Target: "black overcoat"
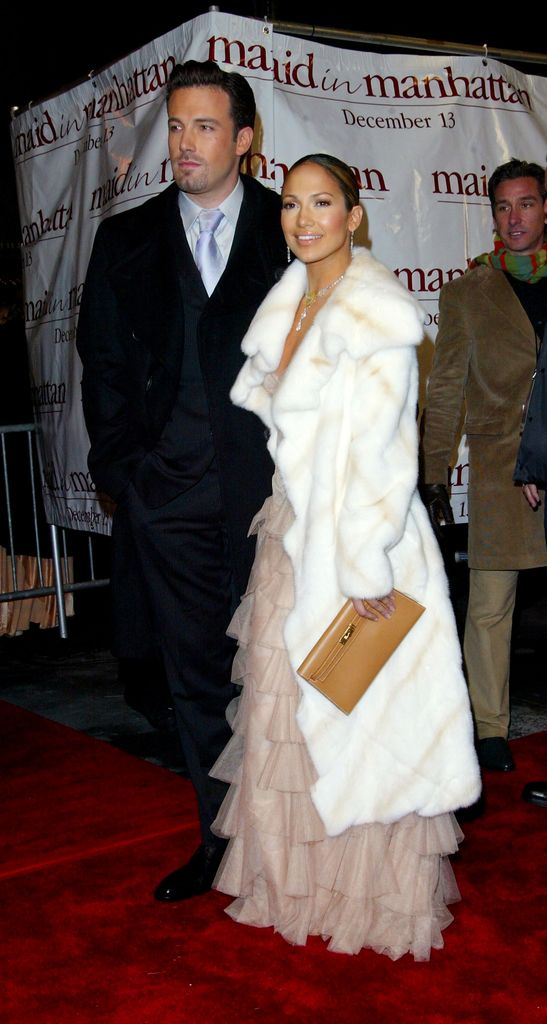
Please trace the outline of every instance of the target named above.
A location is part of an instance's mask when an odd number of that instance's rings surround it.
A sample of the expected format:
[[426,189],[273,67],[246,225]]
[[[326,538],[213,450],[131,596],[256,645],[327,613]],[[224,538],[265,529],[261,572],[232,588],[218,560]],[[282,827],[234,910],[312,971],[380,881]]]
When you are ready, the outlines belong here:
[[[85,417],[91,443],[89,466],[98,490],[119,501],[142,459],[156,444],[172,412],[178,392],[183,351],[184,321],[181,274],[198,274],[186,238],[178,252],[174,243],[173,220],[179,217],[176,184],[144,204],[102,222],[97,232],[82,298],[77,342],[83,365],[82,392]],[[213,294],[205,304],[198,327],[198,351],[206,391],[236,583],[241,594],[245,588],[254,549],[246,534],[252,517],[270,490],[272,469],[262,424],[251,414],[233,406],[228,393],[243,361],[240,343],[260,302],[279,276],[286,250],[280,227],[280,197],[247,176],[242,176],[244,196],[227,266]]]

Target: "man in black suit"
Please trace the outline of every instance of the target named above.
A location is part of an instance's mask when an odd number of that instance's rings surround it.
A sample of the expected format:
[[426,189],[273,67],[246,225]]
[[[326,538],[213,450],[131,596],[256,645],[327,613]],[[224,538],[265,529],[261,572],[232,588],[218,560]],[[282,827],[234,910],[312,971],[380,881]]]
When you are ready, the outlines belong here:
[[259,420],[229,403],[229,391],[242,362],[240,342],[260,302],[276,280],[286,252],[280,227],[279,197],[239,171],[240,161],[251,145],[255,112],[253,92],[242,75],[225,73],[212,62],[189,61],[175,68],[167,87],[169,150],[175,182],[158,196],[99,225],[86,280],[79,321],[78,348],[83,361],[82,400],[91,443],[89,464],[96,486],[117,502],[113,528],[114,643],[143,618],[139,595],[144,594],[157,645],[162,654],[188,770],[197,794],[202,842],[188,863],[170,874],[156,889],[156,899],[174,901],[209,890],[225,845],[210,830],[227,787],[209,777],[209,770],[231,735],[224,713],[235,689],[230,680],[234,643],[224,632],[246,586],[254,551],[247,532],[252,517],[270,490],[272,468]]

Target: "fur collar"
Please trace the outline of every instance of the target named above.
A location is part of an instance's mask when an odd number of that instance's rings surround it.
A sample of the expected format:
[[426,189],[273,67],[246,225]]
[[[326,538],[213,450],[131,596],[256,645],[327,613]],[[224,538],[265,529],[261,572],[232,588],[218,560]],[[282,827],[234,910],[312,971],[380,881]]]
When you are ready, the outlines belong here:
[[[422,339],[424,314],[417,302],[390,270],[380,263],[366,249],[358,248],[344,278],[318,313],[302,344],[303,349],[313,346],[317,356],[323,356],[331,365],[344,353],[355,359],[365,358],[384,348],[416,347]],[[262,404],[252,392],[261,386],[266,376],[275,371],[280,361],[285,341],[293,322],[296,309],[306,289],[307,278],[305,265],[296,259],[267,296],[259,308],[242,343],[242,350],[248,358],[231,392],[232,401],[257,412]]]

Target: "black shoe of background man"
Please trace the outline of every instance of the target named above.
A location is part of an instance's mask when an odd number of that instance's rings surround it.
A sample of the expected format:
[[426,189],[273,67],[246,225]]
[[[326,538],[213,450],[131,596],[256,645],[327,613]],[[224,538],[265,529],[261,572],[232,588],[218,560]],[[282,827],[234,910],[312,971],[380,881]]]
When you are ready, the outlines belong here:
[[527,783],[524,787],[521,795],[523,800],[542,806],[547,807],[547,780]]
[[175,734],[177,730],[175,713],[171,703],[171,698],[161,663],[152,660],[123,658],[118,661],[118,678],[124,689],[124,699],[127,705],[144,716],[153,728],[165,734]]
[[211,889],[213,881],[223,856],[226,846],[207,846],[202,844],[194,853],[188,862],[168,875],[160,882],[155,891],[155,898],[160,901],[169,902],[182,901],[207,892]]
[[514,770],[515,766],[507,740],[502,737],[489,737],[478,740],[478,758],[480,766],[485,769],[496,771],[506,772]]

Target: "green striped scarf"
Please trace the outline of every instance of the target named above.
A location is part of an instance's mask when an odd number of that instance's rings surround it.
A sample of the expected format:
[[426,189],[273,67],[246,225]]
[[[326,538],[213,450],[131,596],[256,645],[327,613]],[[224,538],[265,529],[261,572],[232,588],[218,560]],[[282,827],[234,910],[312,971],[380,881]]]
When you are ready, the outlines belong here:
[[494,251],[483,253],[472,260],[469,265],[469,270],[481,264],[507,272],[519,280],[531,283],[535,283],[547,275],[547,239],[537,252],[527,255],[515,253],[506,248],[497,233],[494,239]]

